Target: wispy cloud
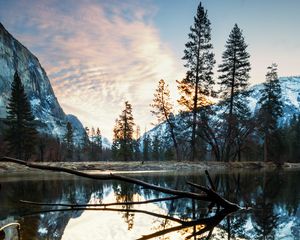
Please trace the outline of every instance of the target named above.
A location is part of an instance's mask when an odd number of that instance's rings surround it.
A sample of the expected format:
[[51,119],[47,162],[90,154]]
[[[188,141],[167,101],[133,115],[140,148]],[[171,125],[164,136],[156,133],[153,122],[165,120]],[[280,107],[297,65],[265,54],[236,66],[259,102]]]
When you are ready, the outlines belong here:
[[[74,1],[70,0],[38,1],[18,1],[10,5],[9,9],[0,10],[5,16],[8,23],[8,29],[13,28],[15,36],[37,55],[48,74],[56,94],[65,111],[76,115],[87,125],[98,126],[103,129],[104,134],[110,137],[114,121],[120,112],[124,101],[129,100],[133,105],[135,120],[143,129],[151,120],[149,109],[155,87],[159,79],[163,78],[170,82],[176,80],[178,71],[177,60],[167,45],[162,42],[159,33],[152,20],[157,10],[149,1],[138,1],[134,0],[122,1],[98,1],[94,0]],[[16,8],[22,8],[22,15],[15,16],[13,13]]]

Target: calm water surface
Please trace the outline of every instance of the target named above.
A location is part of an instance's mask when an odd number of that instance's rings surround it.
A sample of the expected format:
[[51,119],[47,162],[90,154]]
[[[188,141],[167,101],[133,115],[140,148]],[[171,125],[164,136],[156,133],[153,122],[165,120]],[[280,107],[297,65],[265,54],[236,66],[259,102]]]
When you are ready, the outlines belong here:
[[[48,203],[74,203],[79,204],[124,202],[139,201],[168,196],[163,194],[134,185],[130,185],[115,181],[94,181],[68,175],[44,172],[37,174],[31,173],[30,175],[18,174],[5,174],[0,176],[0,227],[12,222],[17,222],[21,224],[21,234],[23,240],[40,239],[91,239],[95,240],[100,239],[136,239],[156,233],[162,233],[163,229],[175,228],[179,224],[168,219],[150,215],[146,212],[188,220],[196,220],[214,216],[216,209],[209,213],[206,203],[183,199],[144,205],[130,205],[113,207],[123,210],[119,211],[108,208],[104,210],[98,210],[56,211],[64,207],[50,206],[33,206],[22,203],[18,200],[25,200]],[[300,239],[300,170],[276,171],[243,170],[243,171],[210,172],[212,177],[216,183],[217,191],[226,198],[243,206],[250,206],[253,210],[236,212],[224,218],[213,230],[211,234],[211,239]],[[173,173],[147,173],[131,175],[130,176],[161,186],[183,190],[191,190],[190,186],[186,185],[186,180],[203,185],[209,185],[203,173],[187,172]],[[169,233],[153,239],[185,239],[201,229],[203,224]],[[6,230],[6,239],[17,239],[16,231],[13,227]],[[201,239],[199,235],[198,238],[193,237],[189,239]],[[208,232],[200,236],[208,236]]]

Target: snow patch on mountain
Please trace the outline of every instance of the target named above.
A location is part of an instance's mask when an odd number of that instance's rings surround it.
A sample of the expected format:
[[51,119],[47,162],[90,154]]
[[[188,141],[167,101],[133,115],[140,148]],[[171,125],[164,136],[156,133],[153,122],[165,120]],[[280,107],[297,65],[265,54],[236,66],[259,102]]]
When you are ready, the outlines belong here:
[[[279,80],[282,92],[282,95],[281,100],[283,104],[283,115],[279,120],[279,125],[282,126],[288,124],[293,117],[295,115],[299,115],[300,113],[300,76],[298,77],[280,77]],[[260,91],[263,87],[263,84],[258,84],[256,85],[255,85],[251,88],[252,92],[250,96],[247,100],[251,109],[252,113],[255,113],[260,107],[258,103],[258,99],[259,100],[261,96]]]
[[[289,124],[292,118],[296,115],[300,115],[300,76],[296,76],[292,77],[280,77],[279,80],[281,86],[282,94],[281,100],[283,104],[283,116],[279,120],[279,125],[282,126]],[[254,85],[250,88],[251,92],[250,96],[245,100],[247,103],[253,115],[260,109],[260,105],[258,102],[261,97],[260,91],[264,87],[262,83]],[[145,135],[149,136],[152,140],[157,134],[161,138],[167,138],[169,135],[167,131],[167,123],[163,122],[147,132],[141,137],[142,141],[145,137]],[[178,114],[175,118],[176,125],[180,127],[181,126],[180,122],[181,118]],[[221,113],[223,111],[221,107],[216,107],[217,113]],[[179,133],[180,134],[185,130],[180,130]],[[217,117],[218,114],[216,114],[213,118]],[[171,140],[169,137],[169,143]]]

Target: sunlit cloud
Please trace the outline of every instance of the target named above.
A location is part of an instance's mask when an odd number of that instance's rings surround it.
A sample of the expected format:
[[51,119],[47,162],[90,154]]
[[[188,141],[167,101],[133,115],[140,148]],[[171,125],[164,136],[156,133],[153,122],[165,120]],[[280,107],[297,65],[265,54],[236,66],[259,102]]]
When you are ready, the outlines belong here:
[[[120,113],[125,100],[132,102],[135,119],[142,129],[146,126],[150,127],[151,117],[149,106],[152,100],[154,91],[159,79],[163,78],[170,83],[179,78],[178,69],[178,61],[168,46],[161,40],[158,30],[154,25],[152,19],[156,12],[156,8],[147,1],[108,1],[95,1],[91,0],[77,1],[69,0],[65,1],[19,1],[4,13],[10,22],[9,27],[16,28],[22,26],[23,30],[14,35],[36,55],[48,74],[56,95],[65,112],[77,115],[84,125],[100,127],[106,136],[111,137],[114,120]],[[14,16],[12,11],[17,8],[23,8],[22,15]]]

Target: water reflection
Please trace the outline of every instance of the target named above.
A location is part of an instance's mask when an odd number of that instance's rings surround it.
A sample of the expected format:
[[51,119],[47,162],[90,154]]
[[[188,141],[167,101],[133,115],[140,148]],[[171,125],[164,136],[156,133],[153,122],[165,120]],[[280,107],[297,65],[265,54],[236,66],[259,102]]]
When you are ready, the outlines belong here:
[[[35,212],[51,209],[40,206],[30,206],[19,203],[19,199],[41,202],[81,204],[94,203],[123,202],[141,201],[149,199],[166,197],[166,195],[134,185],[117,182],[88,180],[61,174],[51,174],[47,173],[36,176],[21,175],[15,176],[1,176],[0,205],[0,226],[17,220],[22,226],[22,239],[138,239],[145,235],[151,236],[151,234],[180,226],[180,223],[166,219],[162,219],[132,210],[143,210],[189,221],[196,221],[200,219],[209,219],[215,216],[216,208],[209,212],[206,203],[184,199],[180,199],[157,203],[152,203],[145,206],[128,204],[119,208],[123,211],[85,211],[81,209],[76,211],[51,212],[31,215]],[[300,194],[298,188],[300,177],[300,171],[277,172],[245,172],[241,171],[230,173],[226,172],[211,174],[219,191],[226,199],[244,206],[252,206],[252,210],[248,212],[239,212],[228,216],[217,226],[211,234],[211,239],[215,239],[223,237],[227,239],[247,238],[262,239],[300,239],[300,212],[299,208]],[[202,185],[208,185],[205,176],[197,173],[189,173],[178,175],[167,173],[159,174],[143,174],[143,176],[133,176],[144,181],[170,188],[185,190],[190,190],[186,183],[186,179]],[[195,227],[185,228],[171,233],[163,239],[182,239],[202,230],[207,224],[202,221]],[[228,214],[224,214],[219,220]],[[210,234],[209,230],[205,235]]]

